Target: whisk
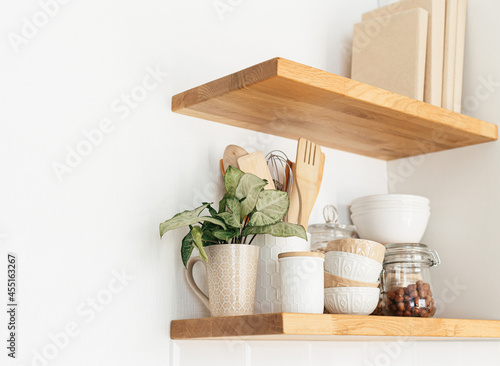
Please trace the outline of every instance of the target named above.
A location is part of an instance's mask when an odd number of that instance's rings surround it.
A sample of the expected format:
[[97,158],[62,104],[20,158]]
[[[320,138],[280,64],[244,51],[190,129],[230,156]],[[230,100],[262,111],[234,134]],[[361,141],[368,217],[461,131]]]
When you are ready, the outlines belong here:
[[285,153],[279,150],[273,150],[266,155],[266,161],[272,177],[275,186],[277,190],[285,191],[290,195],[293,186],[293,182],[292,163],[288,158]]

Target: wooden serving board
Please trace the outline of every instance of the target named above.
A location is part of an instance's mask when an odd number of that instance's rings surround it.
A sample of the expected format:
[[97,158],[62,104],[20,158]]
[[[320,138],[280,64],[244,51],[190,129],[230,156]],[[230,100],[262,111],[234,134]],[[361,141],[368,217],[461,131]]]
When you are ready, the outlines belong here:
[[427,40],[426,71],[425,82],[424,101],[437,106],[441,106],[442,96],[443,69],[444,47],[445,2],[446,0],[404,0],[379,8],[367,13],[363,14],[362,19],[363,21],[393,14],[415,8],[421,8],[425,10],[429,13]]
[[457,36],[458,14],[458,0],[446,0],[446,12],[445,33],[444,54],[443,77],[442,107],[449,110],[453,110],[455,101],[454,97],[455,85],[455,70],[457,54]]

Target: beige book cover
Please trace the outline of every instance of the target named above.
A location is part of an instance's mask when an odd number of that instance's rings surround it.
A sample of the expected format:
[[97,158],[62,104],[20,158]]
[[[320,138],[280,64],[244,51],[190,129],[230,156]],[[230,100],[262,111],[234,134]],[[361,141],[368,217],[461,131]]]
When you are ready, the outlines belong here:
[[442,107],[449,110],[453,110],[455,101],[454,99],[455,81],[455,70],[457,55],[457,36],[458,14],[458,4],[459,0],[446,0],[446,13],[445,30],[444,53],[443,76]]
[[422,101],[424,96],[425,65],[428,22],[428,12],[422,9],[413,9],[376,19],[364,21],[354,25],[352,63],[352,79],[385,89],[402,95]]
[[458,0],[458,12],[457,31],[456,52],[456,56],[455,75],[454,80],[455,84],[454,89],[454,102],[453,111],[461,113],[462,96],[463,86],[464,55],[465,47],[466,23],[467,0]]
[[445,0],[404,0],[374,10],[370,12],[363,14],[362,20],[365,21],[370,19],[377,18],[416,8],[421,8],[425,10],[429,13],[429,17],[427,37],[427,58],[426,65],[424,101],[437,106],[441,106],[442,94],[443,70],[444,46],[445,3]]

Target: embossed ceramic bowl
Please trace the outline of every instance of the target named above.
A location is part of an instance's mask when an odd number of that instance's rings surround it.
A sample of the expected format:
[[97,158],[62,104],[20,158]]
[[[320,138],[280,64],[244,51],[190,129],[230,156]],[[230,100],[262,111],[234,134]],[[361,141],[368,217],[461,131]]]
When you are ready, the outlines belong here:
[[370,315],[376,308],[379,300],[380,291],[378,288],[362,287],[337,287],[335,288],[328,288],[324,290],[325,302],[325,307],[328,312],[334,314]]
[[374,283],[378,281],[382,268],[382,264],[372,259],[356,254],[344,252],[331,251],[326,253],[325,266],[325,271],[337,276],[352,280],[364,282]]
[[382,244],[369,240],[349,238],[344,238],[346,239],[341,239],[330,241],[326,247],[326,251],[335,251],[346,252],[361,255],[368,258],[372,259],[382,264],[384,259],[385,253],[385,248]]

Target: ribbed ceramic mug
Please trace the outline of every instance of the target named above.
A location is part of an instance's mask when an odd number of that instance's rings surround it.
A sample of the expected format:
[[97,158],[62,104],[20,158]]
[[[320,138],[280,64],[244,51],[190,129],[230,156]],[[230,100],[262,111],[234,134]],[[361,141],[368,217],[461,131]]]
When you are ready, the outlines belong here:
[[281,286],[278,262],[278,255],[284,252],[305,252],[310,251],[311,246],[309,241],[296,237],[276,237],[269,235],[262,235],[257,237],[254,243],[260,247],[258,269],[255,308],[255,314],[281,312],[282,305],[281,302]]
[[[211,316],[222,316],[251,315],[254,311],[257,272],[259,253],[259,248],[253,245],[239,244],[223,244],[204,247],[208,257],[208,263],[206,263],[199,257],[194,257],[189,260],[187,266],[186,277],[189,285],[211,312]],[[203,293],[197,285],[193,277],[193,267],[198,262],[203,263],[206,267],[208,286],[208,296]]]

